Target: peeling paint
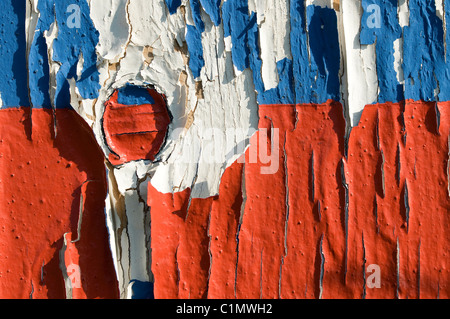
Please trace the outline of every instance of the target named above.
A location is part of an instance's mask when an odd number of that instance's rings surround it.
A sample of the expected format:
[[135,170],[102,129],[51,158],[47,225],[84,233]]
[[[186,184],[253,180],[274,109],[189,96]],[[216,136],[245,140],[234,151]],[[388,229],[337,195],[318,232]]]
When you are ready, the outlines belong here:
[[[7,298],[321,298],[446,298],[450,293],[448,222],[450,189],[449,64],[447,45],[450,5],[447,0],[341,0],[276,0],[269,4],[258,0],[89,0],[5,0],[0,6],[0,76],[0,163],[1,218],[0,241],[0,296]],[[382,275],[380,289],[366,286],[366,266],[378,265]]]

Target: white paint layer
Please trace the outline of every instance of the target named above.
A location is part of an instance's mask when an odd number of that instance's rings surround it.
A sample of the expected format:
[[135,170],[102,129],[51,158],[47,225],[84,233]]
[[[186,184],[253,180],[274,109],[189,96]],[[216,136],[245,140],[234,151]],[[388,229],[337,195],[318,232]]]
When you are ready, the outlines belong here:
[[313,5],[323,7],[333,8],[333,0],[306,0],[306,5]]
[[436,13],[439,18],[444,21],[444,13],[445,15],[443,0],[435,0]]
[[91,8],[91,18],[94,24],[95,28],[99,31],[100,35],[99,42],[97,46],[97,53],[104,58],[114,62],[122,55],[129,36],[129,26],[127,22],[126,8],[127,0],[92,0],[90,4]]
[[277,69],[277,62],[285,58],[291,59],[289,35],[290,31],[289,6],[289,2],[282,0],[269,1],[261,0],[249,1],[249,12],[257,12],[257,23],[259,28],[260,48],[260,52],[262,63],[262,77],[266,91],[267,90],[277,87],[279,81]]
[[348,93],[347,109],[352,127],[358,125],[360,117],[365,105],[371,104],[377,101],[378,93],[378,80],[376,68],[376,60],[375,45],[361,45],[359,40],[362,14],[362,8],[359,1],[347,0],[341,0],[341,10],[342,18],[339,32],[343,33],[345,42],[345,51],[341,53],[344,55],[346,63],[345,67],[347,80],[347,95]]
[[[198,79],[194,79],[188,64],[188,53],[184,48],[185,42],[186,23],[192,23],[190,8],[187,4],[175,14],[169,16],[164,0],[150,2],[139,0],[126,2],[117,0],[106,4],[92,3],[91,15],[100,34],[100,42],[97,48],[99,56],[100,74],[102,89],[93,111],[89,104],[80,104],[86,110],[79,113],[98,114],[92,124],[98,141],[107,156],[110,152],[103,137],[101,115],[104,110],[104,103],[114,90],[130,83],[137,85],[151,85],[167,97],[168,108],[174,118],[169,128],[167,141],[154,164],[147,162],[147,170],[152,173],[151,184],[161,192],[181,191],[187,188],[192,188],[194,197],[208,197],[217,194],[221,176],[225,168],[243,153],[232,154],[234,146],[224,147],[225,143],[220,143],[220,137],[211,140],[211,131],[224,132],[238,128],[240,134],[235,134],[235,143],[245,144],[257,127],[258,120],[255,88],[252,81],[252,73],[248,70],[241,72],[233,72],[231,53],[226,47],[226,43],[223,39],[223,25],[215,27],[202,11],[206,30],[202,37],[205,65]],[[286,56],[288,47],[287,8],[283,1],[278,1],[280,7],[285,8],[278,15],[284,31],[276,37],[282,49],[271,58],[272,64]],[[116,38],[117,31],[114,20],[124,21],[124,16],[129,27]],[[143,54],[144,48],[152,47],[153,60],[148,64]],[[209,146],[217,144],[215,151],[217,156],[211,161],[207,152]],[[121,194],[125,187],[120,185],[123,179],[117,178]],[[115,18],[110,17],[108,5],[115,6],[111,9]],[[132,172],[127,172],[126,176],[131,176]],[[274,35],[273,25],[271,31]]]
[[408,0],[399,0],[398,3],[398,13],[399,23],[402,28],[405,26],[409,26],[409,9]]
[[402,64],[403,64],[403,38],[399,38],[394,41],[394,68],[396,72],[398,82],[403,85],[404,83],[404,76]]

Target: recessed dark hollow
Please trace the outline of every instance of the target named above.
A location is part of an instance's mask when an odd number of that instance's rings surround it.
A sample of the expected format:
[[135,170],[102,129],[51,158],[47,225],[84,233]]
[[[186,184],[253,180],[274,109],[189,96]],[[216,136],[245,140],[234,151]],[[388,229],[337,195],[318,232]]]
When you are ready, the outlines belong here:
[[127,85],[122,88],[115,90],[111,96],[105,103],[105,111],[103,117],[103,129],[105,136],[106,142],[112,153],[110,154],[109,159],[113,165],[119,165],[127,162],[139,160],[149,160],[153,161],[163,145],[165,141],[171,119],[165,98],[162,94],[158,93],[154,88],[129,85]]

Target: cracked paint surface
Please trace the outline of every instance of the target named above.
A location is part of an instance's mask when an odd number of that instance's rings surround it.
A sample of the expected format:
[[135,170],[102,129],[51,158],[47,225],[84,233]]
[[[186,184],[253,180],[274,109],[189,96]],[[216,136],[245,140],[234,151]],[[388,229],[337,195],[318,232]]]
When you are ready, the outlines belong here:
[[[448,215],[450,208],[450,134],[448,53],[449,0],[298,0],[265,2],[254,0],[60,0],[4,0],[0,6],[0,74],[4,80],[0,84],[0,193],[0,298],[448,298],[450,293]],[[380,288],[372,288],[366,282],[374,265],[381,269]]]
[[[69,266],[82,272],[78,282],[83,297],[91,298],[106,297],[113,298],[119,296],[108,241],[108,235],[104,214],[104,198],[107,186],[102,153],[95,143],[89,128],[76,112],[59,110],[56,113],[58,136],[53,135],[53,116],[50,110],[36,109],[31,113],[30,108],[12,108],[1,110],[0,115],[3,124],[1,128],[1,208],[1,227],[0,298],[67,298],[62,270]],[[66,250],[64,260],[60,256],[66,237],[72,250]],[[76,259],[72,254],[73,248],[77,253]],[[81,295],[73,293],[73,297]]]

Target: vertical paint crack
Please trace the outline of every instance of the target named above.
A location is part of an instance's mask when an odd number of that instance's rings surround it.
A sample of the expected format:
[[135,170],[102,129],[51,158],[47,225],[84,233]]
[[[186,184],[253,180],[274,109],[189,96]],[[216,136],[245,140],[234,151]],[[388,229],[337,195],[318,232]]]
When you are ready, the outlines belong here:
[[288,247],[287,242],[288,232],[289,218],[290,212],[289,199],[290,195],[289,190],[289,175],[287,161],[286,143],[287,139],[287,133],[285,132],[283,149],[284,153],[284,160],[285,182],[285,188],[286,192],[285,199],[286,213],[285,222],[284,245],[284,256],[281,257],[280,269],[279,276],[279,298],[281,298],[281,292],[282,272],[282,268],[284,264],[284,261],[287,256],[288,252]]
[[208,244],[209,264],[208,274],[206,287],[206,291],[205,295],[208,296],[210,279],[211,277],[211,273],[212,267],[213,257],[211,249],[212,236],[210,231],[211,227],[212,203],[211,206],[209,214],[207,229],[207,235],[209,239]]
[[362,239],[363,257],[363,264],[362,268],[363,278],[363,292],[362,299],[366,299],[366,251],[364,239],[364,232],[362,232]]
[[59,252],[59,267],[63,276],[65,289],[66,299],[73,299],[72,284],[72,282],[68,275],[67,268],[65,262],[65,254],[67,247],[67,240],[66,236],[67,234],[68,233],[64,234],[63,239],[64,239],[63,244]]
[[31,280],[31,290],[29,295],[29,299],[33,299],[34,289],[33,280]]
[[385,156],[383,150],[381,149],[381,158],[382,160],[381,165],[381,169],[382,187],[382,195],[384,199],[386,195],[385,178],[385,168],[384,170],[385,164]]
[[178,289],[178,296],[180,292],[180,287],[181,275],[178,261],[178,257],[179,243],[176,248],[174,257],[175,259],[175,263],[177,275],[176,280],[176,285]]
[[420,299],[420,295],[421,273],[421,239],[419,240],[418,249],[418,263],[417,280],[417,287],[418,299]]
[[86,188],[89,182],[92,182],[90,181],[85,181],[81,186],[80,200],[79,207],[79,213],[77,225],[77,238],[74,240],[72,240],[72,243],[74,243],[78,242],[81,238],[81,231],[83,215],[84,207],[84,202],[86,194]]
[[247,199],[246,190],[246,186],[245,171],[246,165],[244,161],[243,165],[241,179],[241,187],[242,201],[240,211],[240,215],[239,222],[237,227],[236,236],[235,241],[236,239],[236,259],[235,272],[234,289],[234,293],[235,299],[237,296],[237,279],[238,275],[239,255],[239,246],[240,242],[239,239],[241,228],[243,221],[245,209]]
[[400,250],[399,239],[397,236],[396,249],[396,298],[399,299],[400,281]]
[[376,194],[374,197],[374,213],[375,223],[376,233],[379,234],[380,230],[380,226],[378,222],[378,199]]
[[320,256],[321,258],[320,271],[319,294],[319,299],[322,299],[323,293],[323,285],[324,273],[325,257],[323,251],[323,244],[324,234],[322,234],[320,241]]
[[376,126],[375,128],[376,132],[376,145],[378,150],[381,150],[380,139],[380,118],[379,109],[377,109]]
[[442,135],[440,133],[441,117],[440,111],[439,108],[437,101],[435,104],[436,123],[436,132],[438,136]]
[[260,299],[263,299],[263,253],[264,249],[263,247],[261,251],[260,262]]
[[401,150],[400,143],[397,143],[396,161],[396,174],[397,186],[400,186],[401,180],[401,170],[402,166],[401,161]]
[[310,167],[311,185],[310,184],[311,189],[310,193],[311,195],[311,202],[314,203],[315,201],[315,180],[314,161],[314,150],[313,150],[311,155],[310,162]]
[[449,133],[448,140],[448,152],[447,169],[447,180],[448,184],[447,189],[448,187],[448,195],[450,198],[450,135]]
[[290,195],[289,188],[289,177],[287,161],[286,142],[287,138],[287,134],[285,132],[284,145],[284,158],[285,180],[285,188],[286,192],[285,199],[286,211],[285,226],[284,243],[285,253],[284,258],[287,256],[288,252],[287,242],[288,230],[289,219],[290,211],[289,199]]
[[410,210],[409,200],[408,187],[407,181],[405,181],[405,182],[402,194],[403,200],[403,206],[405,222],[406,222],[407,232],[409,231]]
[[345,205],[344,209],[345,221],[345,251],[344,256],[345,262],[344,277],[344,281],[345,283],[347,278],[348,262],[348,237],[349,233],[348,229],[349,211],[349,186],[346,181],[346,166],[345,159],[341,159],[341,173],[342,183],[345,190]]

